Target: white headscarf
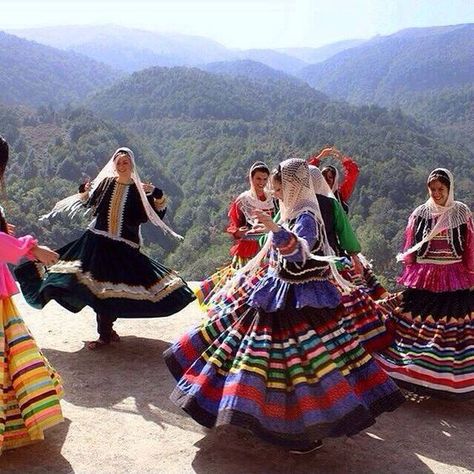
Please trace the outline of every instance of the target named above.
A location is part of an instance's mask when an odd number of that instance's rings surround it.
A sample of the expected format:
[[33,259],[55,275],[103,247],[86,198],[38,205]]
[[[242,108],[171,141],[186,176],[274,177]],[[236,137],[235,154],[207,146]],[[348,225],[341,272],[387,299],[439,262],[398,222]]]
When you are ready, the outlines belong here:
[[260,161],[257,161],[250,167],[248,175],[250,185],[250,189],[240,194],[236,200],[239,204],[240,209],[249,223],[251,223],[255,220],[253,216],[255,209],[260,209],[266,211],[273,210],[274,206],[274,201],[269,189],[264,189],[265,200],[260,200],[252,181],[252,172],[257,168],[266,169],[269,175],[271,173],[266,164]]
[[[329,244],[326,236],[324,224],[317,199],[311,181],[308,164],[304,159],[292,158],[284,161],[278,166],[281,172],[282,192],[283,196],[280,202],[281,218],[279,224],[287,228],[290,221],[294,219],[304,212],[311,212],[317,222],[323,242],[322,248],[324,255],[314,255],[305,241],[301,239],[303,263],[308,259],[328,262],[335,278],[343,288],[349,288],[350,284],[339,275],[335,263],[338,259],[335,255]],[[233,281],[241,282],[243,277],[251,277],[259,270],[262,261],[267,255],[272,244],[272,233],[270,233],[265,244],[256,256],[245,265],[242,269],[238,271]],[[232,281],[225,290],[232,286]]]
[[[129,156],[132,164],[132,170],[131,177],[137,188],[144,208],[148,218],[152,224],[160,228],[166,233],[170,234],[181,241],[183,237],[176,233],[160,219],[148,201],[135,163],[134,153],[128,147],[120,147],[114,153],[107,163],[92,182],[89,192],[89,197],[92,195],[102,181],[107,178],[115,178],[119,176],[116,168],[115,159],[119,154],[124,153]],[[67,212],[72,216],[82,207],[83,201],[83,195],[79,194],[75,194],[58,202],[50,213],[40,217],[41,220],[51,217],[61,212]]]
[[331,198],[335,198],[333,191],[332,191],[319,168],[313,165],[309,165],[309,169],[311,177],[313,188],[316,194],[322,195]]
[[420,218],[420,225],[423,221],[432,220],[436,220],[436,223],[423,239],[404,252],[397,255],[397,261],[403,261],[406,256],[418,250],[426,243],[445,230],[456,228],[468,222],[472,215],[470,210],[464,203],[454,200],[454,178],[452,174],[449,170],[442,168],[437,168],[431,172],[426,183],[428,184],[440,177],[449,179],[449,192],[447,200],[444,206],[438,205],[431,196],[425,203],[415,209],[409,219],[415,219]]

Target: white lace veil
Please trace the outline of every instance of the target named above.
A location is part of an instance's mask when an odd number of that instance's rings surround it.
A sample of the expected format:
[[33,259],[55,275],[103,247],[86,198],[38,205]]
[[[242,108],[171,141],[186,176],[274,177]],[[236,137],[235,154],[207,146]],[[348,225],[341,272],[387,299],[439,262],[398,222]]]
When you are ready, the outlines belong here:
[[270,176],[270,171],[265,163],[258,161],[253,163],[249,170],[248,176],[250,185],[250,189],[240,194],[236,200],[239,204],[239,206],[246,219],[251,224],[254,220],[253,214],[255,209],[259,209],[267,211],[272,210],[274,207],[273,197],[268,187],[268,185],[264,191],[265,197],[264,201],[260,200],[258,196],[252,181],[252,172],[257,168],[267,171]]
[[335,198],[333,191],[332,191],[319,168],[313,165],[309,165],[309,169],[311,177],[313,188],[316,194],[317,194],[332,198]]
[[[118,173],[115,164],[115,159],[119,154],[124,153],[130,157],[132,164],[132,171],[131,178],[135,184],[138,190],[142,204],[146,212],[148,218],[152,224],[160,228],[166,233],[170,234],[181,241],[183,237],[176,233],[160,219],[148,201],[140,179],[135,161],[134,153],[128,147],[120,147],[114,153],[110,159],[91,183],[89,194],[91,196],[103,180],[112,177],[118,177]],[[40,217],[40,221],[62,212],[67,212],[72,217],[76,212],[82,208],[83,200],[83,195],[79,194],[75,194],[60,201],[56,204],[51,212]]]
[[445,230],[455,228],[467,223],[472,215],[470,209],[463,203],[454,200],[454,178],[452,174],[449,170],[442,168],[437,168],[430,173],[427,184],[440,177],[449,179],[449,192],[447,200],[444,206],[437,205],[431,196],[424,204],[414,210],[411,216],[411,219],[421,218],[421,220],[436,220],[435,224],[429,232],[424,236],[422,240],[404,252],[397,255],[397,260],[402,262],[405,257],[421,248],[424,244],[432,239],[441,232]]
[[[340,276],[335,264],[338,259],[329,244],[326,236],[324,224],[315,192],[312,185],[308,163],[304,160],[296,158],[291,158],[282,162],[277,169],[281,172],[282,193],[283,197],[280,201],[281,216],[279,224],[287,228],[289,222],[304,212],[311,212],[314,216],[322,235],[324,256],[314,255],[305,241],[301,240],[303,259],[303,263],[308,259],[328,262],[334,277],[343,288],[349,288],[350,284]],[[272,243],[272,233],[269,234],[265,244],[256,256],[237,272],[234,282],[239,282],[244,277],[253,276],[261,267],[261,263],[268,254]]]

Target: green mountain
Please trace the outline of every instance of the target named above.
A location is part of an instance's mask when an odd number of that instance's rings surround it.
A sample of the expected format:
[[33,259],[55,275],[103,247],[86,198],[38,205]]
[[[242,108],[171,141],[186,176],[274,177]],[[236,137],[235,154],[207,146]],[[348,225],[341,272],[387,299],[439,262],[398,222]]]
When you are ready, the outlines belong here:
[[366,254],[375,260],[377,270],[392,278],[396,271],[394,256],[399,249],[406,220],[412,209],[426,198],[425,178],[432,168],[442,166],[452,169],[458,178],[457,189],[459,198],[472,205],[474,201],[472,153],[462,147],[454,148],[423,124],[397,110],[389,110],[376,106],[352,106],[345,103],[331,101],[308,86],[280,81],[265,83],[240,77],[234,78],[213,75],[196,69],[174,68],[153,68],[135,74],[94,97],[88,104],[97,114],[126,123],[137,135],[143,136],[157,155],[165,157],[163,166],[181,188],[184,195],[175,215],[175,224],[187,238],[166,261],[193,278],[201,278],[226,261],[230,241],[223,231],[229,202],[247,187],[247,170],[253,161],[262,160],[273,166],[289,156],[307,157],[326,144],[335,144],[356,159],[362,169],[357,188],[351,202],[351,216],[363,242]]
[[309,66],[301,71],[300,76],[313,86],[331,96],[347,100],[353,103],[376,103],[380,105],[392,105],[423,93],[442,91],[466,86],[474,82],[474,24],[403,30],[393,35],[375,38],[357,47],[346,50],[321,63]]
[[62,51],[0,32],[0,103],[7,104],[19,104],[36,106],[51,104],[58,105],[81,100],[88,94],[112,83],[119,78],[123,77],[123,73],[118,73],[111,68],[76,53]]

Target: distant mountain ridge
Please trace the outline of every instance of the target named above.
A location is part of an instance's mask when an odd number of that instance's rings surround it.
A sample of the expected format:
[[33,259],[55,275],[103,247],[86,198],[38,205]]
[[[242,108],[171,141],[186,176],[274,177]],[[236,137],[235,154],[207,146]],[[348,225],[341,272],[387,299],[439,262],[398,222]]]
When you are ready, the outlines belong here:
[[58,105],[81,100],[91,92],[111,84],[124,75],[110,67],[73,52],[62,51],[32,41],[28,41],[0,31],[0,102],[6,104],[20,104],[37,106],[47,104],[53,104]]
[[302,68],[313,62],[319,61],[348,47],[352,47],[363,40],[348,40],[317,48],[256,49],[240,50],[227,48],[213,40],[201,37],[141,30],[114,25],[102,25],[100,26],[66,26],[9,30],[13,34],[51,46],[62,49],[73,50],[127,72],[132,72],[154,66],[194,66],[217,62],[243,60],[257,61],[275,69],[294,74]]
[[215,74],[225,75],[233,77],[247,77],[247,78],[259,81],[285,81],[300,85],[305,84],[304,81],[282,71],[274,69],[260,62],[245,59],[245,60],[228,61],[216,62],[198,66],[202,70]]
[[356,47],[341,52],[321,63],[309,66],[300,71],[298,75],[314,87],[332,96],[355,103],[376,103],[382,105],[393,105],[411,95],[433,91],[441,91],[451,88],[463,87],[474,82],[474,23],[444,27],[424,28],[413,28],[401,31],[389,36],[377,37]]
[[279,48],[275,51],[281,52],[300,59],[306,63],[313,64],[321,62],[331,57],[340,52],[361,45],[369,40],[357,39],[352,39],[350,40],[344,40],[314,48],[307,47],[299,48]]

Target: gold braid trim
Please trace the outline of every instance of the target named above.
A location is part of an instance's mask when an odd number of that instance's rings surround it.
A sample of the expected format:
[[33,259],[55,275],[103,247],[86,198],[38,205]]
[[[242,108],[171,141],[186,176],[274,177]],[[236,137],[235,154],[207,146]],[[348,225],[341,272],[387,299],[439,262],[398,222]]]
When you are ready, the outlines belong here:
[[157,211],[161,211],[165,209],[167,204],[167,199],[165,195],[158,199],[153,198],[154,203],[154,206]]

